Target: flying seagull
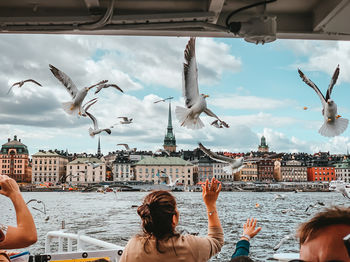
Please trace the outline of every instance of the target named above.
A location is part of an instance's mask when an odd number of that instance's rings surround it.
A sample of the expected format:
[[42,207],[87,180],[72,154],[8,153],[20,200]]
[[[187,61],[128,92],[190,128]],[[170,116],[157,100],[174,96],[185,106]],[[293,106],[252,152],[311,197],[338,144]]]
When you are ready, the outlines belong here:
[[67,91],[71,96],[72,97],[72,101],[62,103],[63,107],[64,110],[69,114],[74,114],[79,113],[77,114],[81,115],[82,108],[81,108],[83,100],[84,100],[89,90],[94,87],[98,85],[100,85],[105,83],[109,80],[104,80],[94,85],[87,87],[81,88],[79,91],[77,87],[76,87],[74,83],[69,76],[52,65],[50,65],[49,64],[50,70],[57,79],[63,84]]
[[96,163],[88,161],[86,161],[84,162],[90,166],[92,166],[93,170],[94,169],[100,166],[101,164],[100,163]]
[[135,152],[136,150],[136,148],[132,148],[130,149],[128,145],[129,144],[125,144],[121,143],[122,144],[117,144],[117,146],[124,146],[127,152]]
[[344,197],[350,199],[350,194],[346,189],[344,185],[343,185],[339,187],[337,187],[336,191],[341,192]]
[[290,239],[293,239],[295,236],[294,232],[293,234],[285,235],[281,240],[273,249],[275,251],[276,251],[281,247],[283,243]]
[[132,118],[124,117],[119,117],[117,118],[121,118],[124,119],[119,122],[122,124],[128,124],[132,123],[133,118],[132,120]]
[[169,97],[167,98],[155,101],[154,103],[165,102],[166,100],[170,100],[174,98],[175,97]]
[[7,94],[9,94],[14,86],[18,85],[19,88],[23,86],[24,83],[28,82],[32,82],[40,86],[42,86],[40,83],[32,79],[28,79],[26,80],[20,81],[13,84],[8,91]]
[[[43,208],[43,210],[40,209],[33,206],[32,207],[33,209],[38,211],[45,215],[46,215],[46,206],[44,202],[40,200],[34,199],[30,199],[30,200],[26,202],[26,206],[27,205],[32,202],[35,202],[39,204],[42,204]],[[48,221],[49,220],[49,216],[48,215],[45,217],[45,221]]]
[[213,126],[217,128],[225,128],[223,127],[229,128],[229,125],[225,122],[221,120],[217,119],[215,120],[210,124]]
[[124,92],[120,87],[115,84],[109,84],[103,83],[99,85],[96,88],[95,94],[99,93],[103,88],[113,87],[120,91],[120,92],[124,93]]
[[99,129],[97,119],[90,113],[85,109],[85,114],[92,120],[94,127],[94,128],[89,127],[89,133],[91,137],[93,137],[97,134],[99,134],[104,131],[109,134],[111,134],[111,130],[107,128],[103,129]]
[[324,123],[318,131],[322,136],[331,137],[337,136],[343,133],[346,129],[348,125],[348,119],[342,118],[337,113],[337,106],[335,102],[331,99],[331,95],[334,85],[335,85],[339,75],[339,64],[334,73],[330,83],[325,98],[319,89],[311,80],[306,77],[300,69],[298,69],[299,74],[303,81],[312,88],[313,88],[319,97],[321,101],[323,109],[322,110],[322,114],[324,117]]
[[168,155],[169,156],[170,156],[170,152],[167,150],[163,149],[159,149],[155,151],[155,155],[157,153],[164,153]]
[[226,163],[230,165],[223,167],[224,172],[228,174],[232,174],[237,172],[244,167],[244,162],[243,164],[244,159],[243,157],[236,159],[220,155],[217,154],[204,147],[200,142],[199,144],[199,148],[207,155],[212,159],[222,163]]
[[325,206],[325,203],[320,201],[316,202],[315,204],[311,204],[306,208],[305,212],[306,212],[311,208],[316,208],[319,204],[321,206]]
[[97,98],[93,98],[95,99],[92,99],[85,103],[82,107],[82,109],[81,116],[87,117],[86,111],[94,104],[97,102]]
[[195,54],[195,38],[191,37],[188,43],[184,52],[185,63],[183,65],[183,95],[185,99],[185,103],[187,108],[177,106],[175,111],[177,119],[180,121],[181,125],[190,129],[201,129],[204,125],[199,117],[202,112],[221,121],[211,110],[207,108],[206,100],[204,99],[209,96],[204,94],[199,94],[198,83],[198,73]]
[[275,194],[274,201],[281,199],[279,200],[285,200],[285,196],[281,194]]

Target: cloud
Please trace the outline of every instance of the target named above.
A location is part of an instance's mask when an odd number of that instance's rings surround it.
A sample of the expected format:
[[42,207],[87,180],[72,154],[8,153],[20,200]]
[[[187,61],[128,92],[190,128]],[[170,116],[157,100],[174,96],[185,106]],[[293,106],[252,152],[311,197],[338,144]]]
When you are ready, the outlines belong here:
[[285,100],[268,98],[253,96],[243,96],[235,94],[223,94],[210,99],[209,98],[208,103],[215,106],[226,109],[231,109],[254,110],[268,110],[286,107],[289,107],[296,103],[296,102],[290,100],[284,99]]

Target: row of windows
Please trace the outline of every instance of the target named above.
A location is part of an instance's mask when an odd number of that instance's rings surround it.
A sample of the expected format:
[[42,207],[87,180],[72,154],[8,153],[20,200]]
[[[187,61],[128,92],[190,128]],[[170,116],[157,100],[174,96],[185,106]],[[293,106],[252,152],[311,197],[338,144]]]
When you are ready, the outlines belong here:
[[[22,174],[22,170],[15,170],[17,169],[13,170],[13,173],[16,174],[17,173],[18,174]],[[10,174],[11,172],[11,170],[7,170],[5,169],[1,171],[6,174]]]
[[[81,168],[84,169],[86,170],[88,165],[86,165],[82,166],[86,168]],[[75,166],[78,168],[75,168],[79,170],[80,168],[80,166],[79,165]],[[72,169],[72,165],[71,164],[69,169]],[[102,169],[102,166],[99,166],[99,169]],[[98,167],[94,168],[92,169],[97,169]]]
[[[12,162],[17,163],[22,163],[23,160],[21,159],[18,160],[14,159],[15,160],[11,160],[11,162],[14,163]],[[4,159],[3,158],[2,163],[10,163],[10,161],[10,160],[6,160]]]

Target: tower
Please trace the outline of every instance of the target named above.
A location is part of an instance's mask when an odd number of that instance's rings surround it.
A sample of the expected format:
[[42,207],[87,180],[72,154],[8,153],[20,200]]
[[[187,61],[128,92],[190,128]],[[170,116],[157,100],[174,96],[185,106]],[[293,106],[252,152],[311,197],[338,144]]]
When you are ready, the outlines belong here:
[[267,144],[266,143],[266,139],[263,135],[261,138],[261,142],[258,148],[258,151],[261,152],[268,152],[269,150],[269,148]]
[[171,110],[171,102],[169,102],[169,106],[168,121],[167,132],[164,139],[164,146],[163,144],[164,149],[170,152],[175,152],[176,150],[176,141],[175,136],[173,133],[172,121]]
[[100,157],[102,156],[101,151],[100,142],[100,138],[99,136],[98,143],[97,156]]

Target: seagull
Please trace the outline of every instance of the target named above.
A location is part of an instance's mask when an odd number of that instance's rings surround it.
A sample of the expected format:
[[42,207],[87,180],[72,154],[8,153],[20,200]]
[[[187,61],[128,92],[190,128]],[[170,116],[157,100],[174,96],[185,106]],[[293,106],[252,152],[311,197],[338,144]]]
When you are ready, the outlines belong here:
[[63,107],[64,110],[69,114],[73,114],[78,113],[80,116],[82,110],[81,105],[87,94],[90,89],[98,85],[100,85],[105,83],[109,80],[104,80],[94,85],[87,87],[81,88],[83,89],[78,90],[74,83],[69,76],[52,65],[49,65],[50,69],[53,74],[65,87],[67,91],[72,97],[72,101],[62,103]]
[[285,196],[281,194],[275,194],[274,201],[278,200],[279,199],[284,200],[285,198]]
[[177,178],[173,183],[172,178],[171,176],[168,176],[169,180],[169,184],[168,182],[167,186],[172,188],[172,187],[176,186],[177,181],[181,178]]
[[320,201],[316,202],[315,204],[311,204],[306,208],[305,212],[306,212],[311,208],[316,208],[319,204],[321,206],[325,206],[325,203]]
[[88,117],[92,120],[94,127],[94,128],[89,127],[89,133],[91,137],[93,137],[97,134],[99,134],[104,131],[109,134],[111,134],[111,130],[107,128],[103,129],[99,129],[97,119],[90,113],[85,109],[85,112]]
[[299,74],[303,81],[312,88],[313,88],[319,97],[321,101],[323,109],[322,110],[322,114],[324,117],[324,123],[318,131],[322,136],[331,137],[337,136],[343,133],[346,129],[348,125],[348,119],[343,118],[337,115],[337,106],[335,102],[330,97],[334,86],[336,82],[339,75],[339,64],[334,73],[330,83],[325,98],[319,89],[311,80],[306,77],[300,69],[298,69]]
[[95,163],[87,161],[84,163],[87,163],[90,167],[91,165],[93,169],[94,169],[100,166],[102,164],[98,163]]
[[217,128],[223,128],[223,124],[222,126],[219,122],[219,120],[215,120],[210,124],[213,126]]
[[207,106],[205,98],[210,96],[203,94],[199,94],[198,85],[198,73],[195,54],[195,38],[191,37],[188,43],[184,52],[185,61],[183,71],[183,95],[185,98],[185,103],[187,108],[177,106],[175,111],[177,119],[180,121],[181,125],[190,129],[201,129],[204,125],[199,117],[202,112],[221,121]]
[[95,94],[99,93],[103,88],[113,87],[120,91],[120,92],[124,93],[124,92],[120,87],[115,84],[109,84],[103,83],[99,85],[96,88]]
[[200,142],[199,144],[199,148],[207,155],[212,159],[222,163],[226,163],[230,165],[223,167],[224,172],[228,174],[232,174],[237,172],[243,168],[244,166],[244,162],[243,164],[244,159],[243,157],[236,159],[220,155],[217,154],[204,147]]
[[350,199],[350,193],[346,189],[344,185],[340,186],[338,186],[336,190],[341,193],[342,193],[342,195],[346,198]]
[[290,212],[294,212],[293,213],[297,210],[293,209],[285,209],[281,210],[282,215],[283,214],[286,214]]
[[169,97],[164,99],[158,100],[154,102],[155,104],[161,102],[165,102],[166,100],[170,100],[174,98],[175,97]]
[[28,79],[26,80],[20,81],[13,84],[8,91],[7,94],[9,94],[13,87],[17,85],[18,85],[19,88],[23,86],[24,83],[28,82],[32,82],[40,86],[42,86],[40,83],[32,79]]
[[132,118],[124,117],[119,117],[117,118],[122,118],[123,120],[119,122],[122,124],[128,124],[132,123],[133,118],[132,120]]
[[280,248],[283,243],[290,239],[294,238],[295,236],[295,234],[291,233],[293,234],[285,235],[282,239],[273,249],[275,251],[276,251]]
[[170,156],[170,152],[167,150],[163,149],[159,149],[155,151],[155,155],[157,153],[164,153],[168,155],[169,156]]
[[97,102],[97,98],[93,98],[95,99],[92,99],[85,103],[82,107],[82,109],[81,116],[87,117],[86,111],[94,104]]
[[[32,202],[37,202],[35,203],[42,204],[43,206],[43,210],[40,209],[33,206],[32,209],[36,210],[44,214],[45,216],[46,214],[46,206],[44,202],[40,200],[34,199],[30,199],[27,203],[26,201],[26,205],[27,205]],[[45,221],[48,221],[49,220],[49,216],[46,216],[45,219]]]
[[122,144],[117,144],[117,146],[124,146],[127,152],[135,152],[136,150],[136,148],[132,148],[130,149],[128,145],[129,144],[124,144],[120,143]]

